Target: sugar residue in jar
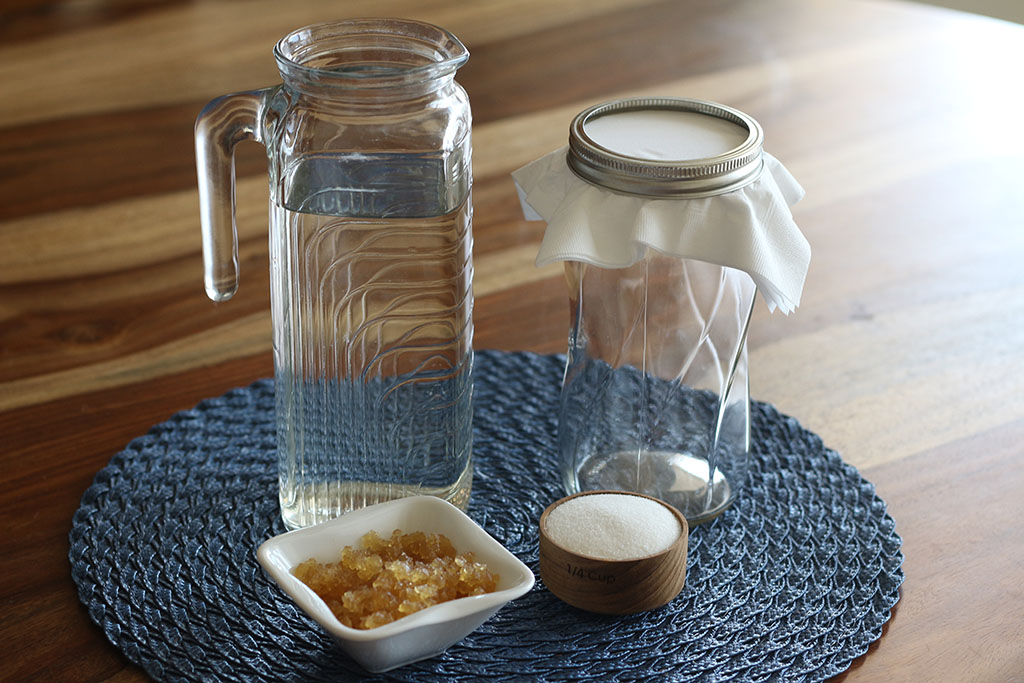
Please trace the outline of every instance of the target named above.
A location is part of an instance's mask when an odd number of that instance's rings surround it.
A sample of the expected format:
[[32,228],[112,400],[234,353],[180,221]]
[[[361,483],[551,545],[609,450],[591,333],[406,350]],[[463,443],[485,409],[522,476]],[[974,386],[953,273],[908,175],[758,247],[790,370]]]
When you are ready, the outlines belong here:
[[446,535],[417,532],[406,534],[397,529],[386,540],[372,530],[360,538],[359,547],[346,546],[341,550],[339,562],[321,563],[312,558],[296,566],[291,572],[320,596],[342,624],[356,629],[371,629],[386,624],[430,606],[451,600],[495,591],[500,577],[474,558],[473,553],[458,553]]

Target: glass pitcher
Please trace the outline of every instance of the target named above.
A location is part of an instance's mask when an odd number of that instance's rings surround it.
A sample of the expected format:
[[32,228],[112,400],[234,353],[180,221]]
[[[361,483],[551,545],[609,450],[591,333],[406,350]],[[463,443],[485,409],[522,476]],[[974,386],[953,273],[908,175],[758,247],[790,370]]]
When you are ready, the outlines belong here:
[[362,19],[304,27],[284,37],[273,50],[283,82],[275,87],[217,97],[204,108],[195,125],[206,291],[215,302],[229,299],[237,289],[238,265],[234,209],[233,147],[242,140],[257,140],[266,146],[270,186],[270,260],[280,504],[285,525],[293,529],[321,522],[357,508],[406,495],[434,494],[464,508],[468,504],[471,482],[472,346],[471,117],[468,97],[453,75],[468,58],[468,50],[450,32],[424,23],[391,19]]

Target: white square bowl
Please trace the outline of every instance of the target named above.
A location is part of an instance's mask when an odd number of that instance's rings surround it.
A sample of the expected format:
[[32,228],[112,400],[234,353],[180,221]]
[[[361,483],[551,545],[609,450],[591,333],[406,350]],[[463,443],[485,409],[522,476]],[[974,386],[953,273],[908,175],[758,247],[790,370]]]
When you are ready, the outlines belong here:
[[[257,553],[259,562],[280,587],[313,619],[332,635],[344,651],[370,672],[381,672],[437,655],[466,636],[508,602],[527,593],[534,584],[534,575],[527,567],[464,513],[446,501],[432,496],[417,496],[382,503],[345,514],[333,520],[273,537],[262,544]],[[459,553],[471,552],[493,572],[500,575],[496,592],[448,601],[422,610],[380,627],[365,630],[350,628],[340,623],[320,597],[290,572],[294,567],[312,557],[321,563],[338,561],[341,549],[347,545],[356,547],[360,538],[371,529],[386,539],[396,528],[406,533],[417,532],[446,534]]]

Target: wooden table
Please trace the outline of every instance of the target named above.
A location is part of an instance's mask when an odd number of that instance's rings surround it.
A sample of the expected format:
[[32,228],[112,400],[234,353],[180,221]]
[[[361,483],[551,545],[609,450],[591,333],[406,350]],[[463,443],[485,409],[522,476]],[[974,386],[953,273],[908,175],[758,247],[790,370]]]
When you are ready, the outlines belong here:
[[851,681],[999,681],[1024,679],[1024,138],[1019,120],[1024,107],[1024,27],[910,4],[799,0],[570,0],[281,2],[277,0],[149,3],[142,0],[53,3],[19,0],[0,10],[0,619],[0,680],[136,680],[143,674],[107,642],[78,601],[67,558],[70,520],[94,474],[135,436],[202,399],[271,374],[264,161],[260,147],[244,144],[238,160],[242,284],[236,299],[215,306],[203,294],[191,126],[202,104],[218,94],[268,85],[278,80],[270,49],[276,39],[297,26],[344,15],[402,15],[444,25],[463,38],[473,55],[460,74],[475,110],[476,347],[563,352],[568,316],[560,270],[532,265],[544,225],[523,221],[509,171],[565,142],[571,116],[590,103],[636,92],[695,97],[728,103],[756,117],[767,133],[766,149],[783,160],[808,191],[794,213],[815,251],[801,307],[788,317],[757,309],[750,336],[753,395],[794,416],[878,485],[904,540],[906,584],[885,635],[844,676]]

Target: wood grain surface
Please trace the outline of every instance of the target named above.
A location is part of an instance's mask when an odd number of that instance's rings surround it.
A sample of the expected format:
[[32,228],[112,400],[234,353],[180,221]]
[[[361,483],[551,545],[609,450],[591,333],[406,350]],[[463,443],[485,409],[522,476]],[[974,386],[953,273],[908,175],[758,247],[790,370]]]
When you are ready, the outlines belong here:
[[259,145],[243,145],[238,156],[241,286],[234,300],[214,305],[203,294],[192,129],[199,108],[215,95],[274,84],[278,78],[270,50],[279,37],[303,24],[348,16],[405,16],[444,25],[462,38],[473,55],[459,75],[474,109],[476,347],[559,353],[566,344],[567,304],[560,268],[533,267],[544,225],[524,222],[508,172],[564,143],[572,114],[595,102],[640,93],[708,98],[736,107],[757,118],[766,132],[766,148],[785,163],[808,191],[794,213],[814,253],[801,307],[792,316],[772,315],[759,303],[750,330],[752,394],[800,420],[878,486],[904,540],[906,584],[884,636],[840,678],[852,681],[1024,681],[1024,244],[1023,27],[955,12],[898,2],[787,0],[367,0],[152,2],[145,0],[12,0],[0,7],[0,580],[0,680],[140,680],[145,675],[107,642],[78,601],[67,558],[71,518],[95,473],[134,437],[198,401],[271,374],[265,158]]

